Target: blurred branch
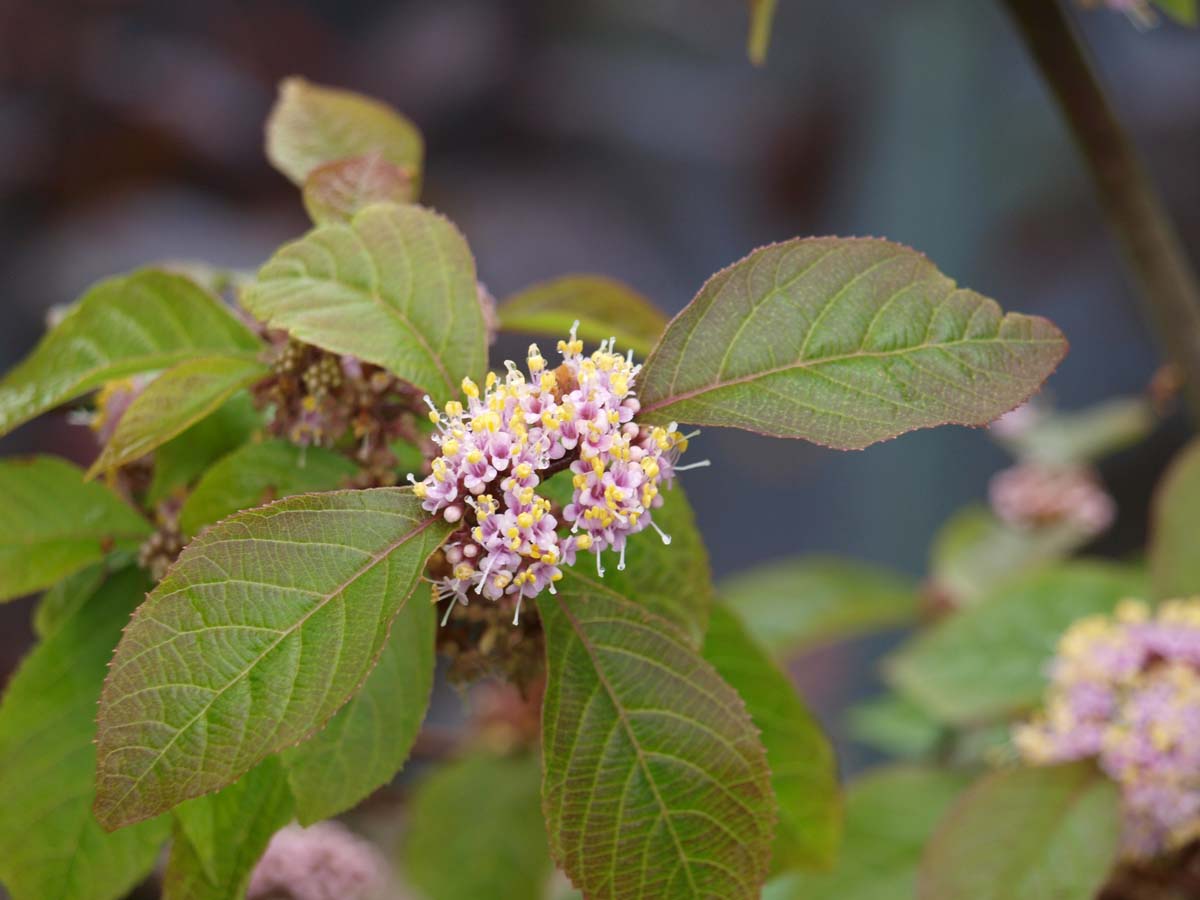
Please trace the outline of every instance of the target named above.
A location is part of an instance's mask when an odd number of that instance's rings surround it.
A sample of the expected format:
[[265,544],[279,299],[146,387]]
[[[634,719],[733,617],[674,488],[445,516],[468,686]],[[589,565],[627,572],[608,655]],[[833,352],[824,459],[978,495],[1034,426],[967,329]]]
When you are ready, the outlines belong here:
[[1144,171],[1131,140],[1118,119],[1059,0],[1002,0],[1055,98],[1088,165],[1110,225],[1117,238],[1143,298],[1151,312],[1170,360],[1180,373],[1192,419],[1200,422],[1200,284],[1155,188]]
[[750,0],[750,26],[747,45],[747,52],[751,62],[757,66],[765,65],[770,40],[776,4],[776,0]]

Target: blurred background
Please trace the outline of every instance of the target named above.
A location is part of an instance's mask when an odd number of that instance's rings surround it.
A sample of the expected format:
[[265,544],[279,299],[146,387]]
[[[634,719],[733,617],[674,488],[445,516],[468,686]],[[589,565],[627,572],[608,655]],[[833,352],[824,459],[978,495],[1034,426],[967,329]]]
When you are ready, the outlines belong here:
[[[709,276],[762,243],[809,234],[880,235],[920,248],[946,273],[1015,310],[1046,315],[1062,326],[1074,346],[1048,391],[1066,409],[1145,389],[1161,358],[1099,214],[1086,174],[1009,23],[995,4],[949,0],[879,0],[867,5],[824,0],[781,0],[768,66],[755,70],[745,58],[746,8],[741,0],[524,0],[175,2],[120,0],[0,0],[0,362],[5,370],[32,347],[52,306],[73,301],[91,281],[147,262],[195,259],[251,269],[308,225],[297,192],[262,156],[262,125],[279,79],[291,73],[384,98],[414,120],[428,138],[425,202],[455,219],[474,247],[481,277],[498,298],[535,281],[570,272],[600,272],[624,279],[674,314]],[[839,553],[923,574],[930,536],[954,509],[985,496],[988,477],[1007,461],[983,431],[947,427],[850,454],[739,433],[705,432],[695,450],[715,464],[684,476],[718,576],[789,554]],[[1119,14],[1075,11],[1103,72],[1195,259],[1200,248],[1200,36],[1168,24],[1142,34]],[[1118,524],[1094,549],[1113,556],[1133,552],[1144,535],[1149,489],[1186,432],[1182,420],[1168,420],[1148,443],[1108,460],[1102,473],[1120,508]],[[828,719],[853,694],[870,692],[875,645],[819,652],[794,671],[808,697]],[[58,413],[0,440],[0,454],[51,452],[86,461],[95,451],[92,434]],[[0,606],[0,681],[31,640],[28,602]],[[861,765],[863,750],[843,744],[845,767]]]

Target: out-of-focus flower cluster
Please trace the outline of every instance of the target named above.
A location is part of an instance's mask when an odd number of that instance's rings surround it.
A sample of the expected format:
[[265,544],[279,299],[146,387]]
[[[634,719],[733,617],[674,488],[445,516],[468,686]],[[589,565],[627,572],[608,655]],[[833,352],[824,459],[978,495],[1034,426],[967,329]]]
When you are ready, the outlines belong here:
[[[673,424],[665,428],[642,426],[633,421],[640,408],[633,389],[639,366],[614,350],[611,340],[587,357],[573,327],[569,340],[558,342],[563,364],[551,370],[535,344],[529,347],[526,375],[510,362],[503,378],[490,373],[482,389],[468,378],[461,385],[467,402],[451,401],[441,411],[430,404],[440,455],[432,461],[432,474],[419,483],[410,476],[426,510],[463,525],[443,546],[449,572],[440,579],[439,594],[445,598],[467,604],[472,593],[494,600],[515,595],[519,612],[521,598],[533,598],[562,578],[561,566],[574,564],[578,552],[591,551],[603,576],[602,553],[609,549],[619,554],[618,568],[623,568],[627,537],[654,525],[650,511],[661,505],[660,484],[670,484],[688,440]],[[571,534],[563,538],[550,501],[535,491],[544,478],[568,467],[573,477],[573,496],[560,513]]]
[[1124,851],[1130,858],[1145,859],[1181,846],[1200,835],[1200,599],[1164,603],[1154,615],[1142,602],[1125,601],[1113,617],[1097,616],[1078,621],[1062,637],[1053,666],[1045,710],[1033,721],[1018,727],[1013,737],[1022,756],[1031,763],[1050,763],[1096,757],[1104,771],[1122,787],[1125,815]]
[[337,822],[324,821],[305,828],[291,824],[276,833],[253,871],[246,894],[247,900],[372,900],[381,896],[388,884],[388,868],[386,862],[372,844],[354,834]]
[[1109,527],[1115,516],[1115,504],[1091,469],[1083,466],[1052,466],[1028,461],[998,472],[989,483],[989,497],[994,513],[1007,524],[1024,529],[1066,524],[1086,536],[1099,534]]

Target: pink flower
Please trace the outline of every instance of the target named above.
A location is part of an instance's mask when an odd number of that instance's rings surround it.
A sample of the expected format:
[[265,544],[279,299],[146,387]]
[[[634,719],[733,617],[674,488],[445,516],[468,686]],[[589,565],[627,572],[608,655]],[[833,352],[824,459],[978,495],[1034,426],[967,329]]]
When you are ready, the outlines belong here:
[[374,846],[335,821],[324,821],[305,828],[291,824],[275,834],[252,874],[246,894],[247,900],[369,900],[380,897],[389,880],[387,863]]

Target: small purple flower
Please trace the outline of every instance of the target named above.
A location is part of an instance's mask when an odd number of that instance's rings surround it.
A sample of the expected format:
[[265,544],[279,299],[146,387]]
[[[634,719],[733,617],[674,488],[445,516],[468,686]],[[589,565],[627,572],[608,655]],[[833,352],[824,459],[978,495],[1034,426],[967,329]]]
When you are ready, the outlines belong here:
[[373,845],[336,822],[324,821],[305,828],[291,824],[275,834],[253,872],[246,893],[247,900],[274,900],[279,897],[294,900],[372,900],[381,896],[389,881],[387,863]]

